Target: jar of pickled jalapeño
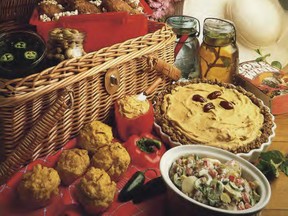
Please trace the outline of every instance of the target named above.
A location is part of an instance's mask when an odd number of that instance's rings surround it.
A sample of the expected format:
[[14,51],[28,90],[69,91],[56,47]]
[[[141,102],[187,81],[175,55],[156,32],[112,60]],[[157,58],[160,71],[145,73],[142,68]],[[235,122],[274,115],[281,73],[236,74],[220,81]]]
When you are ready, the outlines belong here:
[[232,83],[234,80],[234,76],[237,72],[238,68],[239,55],[238,48],[236,44],[236,31],[234,25],[230,22],[225,20],[214,18],[207,18],[204,20],[203,31],[203,41],[201,44],[199,52],[200,58],[200,65],[201,77],[205,79],[215,80],[228,83]]
[[198,53],[199,49],[199,40],[198,40],[200,25],[199,20],[193,17],[180,15],[177,15],[166,18],[166,23],[171,26],[174,32],[178,36],[175,42],[175,46],[174,51],[175,61],[174,65],[182,72],[181,78],[188,79],[192,78],[199,77],[200,73],[199,62],[199,57]]

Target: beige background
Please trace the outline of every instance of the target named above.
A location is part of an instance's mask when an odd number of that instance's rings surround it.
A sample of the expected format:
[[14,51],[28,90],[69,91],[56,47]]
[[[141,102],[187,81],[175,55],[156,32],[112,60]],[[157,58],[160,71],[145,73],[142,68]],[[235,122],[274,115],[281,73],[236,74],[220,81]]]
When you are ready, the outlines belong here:
[[[200,22],[202,31],[203,21],[207,17],[215,17],[219,18],[228,19],[225,17],[226,7],[229,1],[240,1],[238,0],[185,0],[182,2],[177,4],[175,14],[182,14],[192,16],[197,18]],[[273,3],[276,8],[272,8],[278,11],[276,12],[281,15],[281,21],[282,29],[277,41],[269,46],[264,47],[259,47],[265,55],[269,53],[272,55],[266,59],[270,62],[275,60],[280,61],[283,67],[286,67],[286,72],[288,69],[288,11],[283,9],[277,0],[261,0],[264,1],[269,1]],[[240,62],[257,59],[256,58],[260,56],[255,52],[255,48],[248,47],[247,45],[241,43],[237,40],[239,51]],[[261,10],[261,5],[258,6],[255,10]],[[202,40],[202,32],[201,33],[199,39],[200,43]],[[266,25],[274,25],[271,22]],[[265,32],[262,33],[265,34]]]

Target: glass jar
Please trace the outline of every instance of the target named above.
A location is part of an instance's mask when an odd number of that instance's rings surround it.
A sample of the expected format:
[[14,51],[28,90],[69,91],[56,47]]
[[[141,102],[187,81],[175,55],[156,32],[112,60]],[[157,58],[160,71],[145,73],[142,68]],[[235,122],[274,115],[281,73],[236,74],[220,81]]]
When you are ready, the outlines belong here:
[[206,79],[215,80],[228,83],[232,83],[234,79],[234,75],[237,73],[238,67],[239,55],[238,48],[236,44],[236,31],[234,25],[230,22],[225,20],[214,18],[207,18],[204,20],[203,33],[203,41],[201,44],[199,52],[200,58],[200,65],[201,77]]
[[55,28],[49,32],[49,38],[47,44],[47,58],[55,63],[58,63],[64,60],[82,56],[87,53],[84,51],[83,44],[85,35],[81,32],[80,33],[77,29],[63,28]]
[[177,37],[175,44],[174,54],[175,58],[175,66],[180,69],[182,73],[181,77],[185,79],[189,79],[199,77],[200,73],[199,62],[199,57],[198,53],[199,49],[199,43],[198,39],[200,26],[199,20],[193,17],[188,16],[184,16],[171,16],[166,19],[166,23],[171,26]]

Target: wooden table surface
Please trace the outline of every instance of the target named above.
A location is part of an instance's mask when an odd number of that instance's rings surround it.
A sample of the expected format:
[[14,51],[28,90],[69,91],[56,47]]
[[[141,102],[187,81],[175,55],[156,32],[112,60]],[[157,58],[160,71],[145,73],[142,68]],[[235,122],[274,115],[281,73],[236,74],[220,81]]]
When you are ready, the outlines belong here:
[[[269,203],[265,209],[263,211],[261,216],[288,216],[288,177],[284,173],[280,172],[280,176],[274,180],[269,182],[271,183],[272,195]],[[268,150],[276,149],[281,151],[286,154],[288,153],[288,114],[281,114],[283,115],[279,115],[275,116],[275,122],[277,127],[276,130],[276,135],[273,140],[271,145]]]

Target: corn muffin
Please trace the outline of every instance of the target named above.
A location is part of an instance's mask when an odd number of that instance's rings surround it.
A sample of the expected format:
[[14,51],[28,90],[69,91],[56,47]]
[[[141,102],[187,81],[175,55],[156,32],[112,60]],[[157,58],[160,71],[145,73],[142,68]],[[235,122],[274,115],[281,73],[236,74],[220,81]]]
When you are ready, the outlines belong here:
[[112,128],[108,125],[99,121],[94,121],[89,124],[86,125],[80,130],[78,138],[79,146],[84,149],[85,149],[92,153],[96,152],[97,149],[102,146],[111,143],[114,137],[113,138]]
[[46,167],[39,164],[33,167],[33,170],[24,174],[17,188],[18,195],[20,200],[24,205],[34,209],[43,207],[49,204],[53,197],[53,196],[58,194],[59,190],[58,188],[60,184],[60,177],[55,169]]
[[122,174],[126,171],[131,161],[130,155],[127,151],[119,142],[115,142],[110,145],[107,145],[100,148],[98,150],[93,156],[91,160],[91,166],[105,170],[108,173],[112,180],[117,181]]
[[113,202],[116,190],[116,184],[104,170],[91,167],[87,172],[82,178],[76,188],[77,188],[76,192],[77,198],[79,202],[83,207],[88,214],[96,215],[106,210],[111,204]]
[[90,163],[90,159],[88,155],[88,151],[87,150],[75,148],[75,149],[64,150],[60,156],[56,166],[56,170],[57,170],[61,180],[64,185],[68,185],[74,182],[74,181],[85,173]]

